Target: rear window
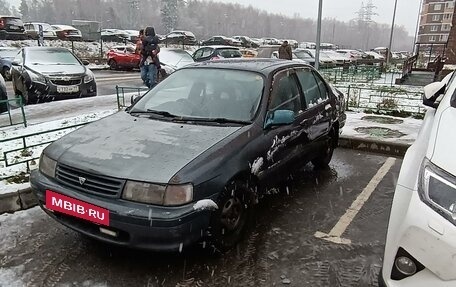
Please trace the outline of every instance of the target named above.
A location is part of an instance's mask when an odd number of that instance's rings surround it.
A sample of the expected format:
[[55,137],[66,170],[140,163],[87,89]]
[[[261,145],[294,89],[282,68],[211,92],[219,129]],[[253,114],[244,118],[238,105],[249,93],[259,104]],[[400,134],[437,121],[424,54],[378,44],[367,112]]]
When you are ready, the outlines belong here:
[[11,25],[22,26],[23,26],[23,23],[21,19],[17,18],[3,18],[7,24]]
[[238,58],[242,57],[242,53],[238,50],[234,49],[225,49],[221,50],[218,50],[218,53],[221,57],[226,58]]

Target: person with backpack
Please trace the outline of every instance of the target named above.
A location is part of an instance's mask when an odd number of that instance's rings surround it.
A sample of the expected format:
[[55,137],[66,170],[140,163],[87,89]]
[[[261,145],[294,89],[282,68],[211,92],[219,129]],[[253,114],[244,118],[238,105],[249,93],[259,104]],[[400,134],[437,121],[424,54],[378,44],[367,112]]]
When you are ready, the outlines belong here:
[[158,56],[160,50],[159,45],[159,39],[156,35],[154,27],[146,27],[144,33],[144,37],[142,41],[140,66],[141,72],[141,77],[148,88],[151,89],[155,86],[157,81],[158,71],[160,67]]

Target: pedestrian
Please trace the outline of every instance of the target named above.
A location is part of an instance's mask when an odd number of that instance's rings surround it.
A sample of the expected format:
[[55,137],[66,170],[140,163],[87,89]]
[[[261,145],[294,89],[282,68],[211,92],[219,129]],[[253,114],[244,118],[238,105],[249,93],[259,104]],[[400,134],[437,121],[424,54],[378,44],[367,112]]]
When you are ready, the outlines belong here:
[[445,62],[445,60],[441,55],[437,55],[439,56],[434,60],[435,65],[434,72],[434,81],[438,81],[439,79],[440,72],[443,70]]
[[144,38],[144,29],[141,29],[137,38],[136,43],[135,54],[139,54],[140,56],[140,72],[141,78],[144,84],[147,86],[147,72],[144,66],[145,65],[141,65],[142,59],[142,42]]
[[293,60],[292,59],[292,51],[291,47],[288,42],[289,41],[284,41],[282,45],[280,46],[279,51],[279,59]]
[[155,33],[155,29],[152,27],[147,27],[144,31],[144,36],[142,41],[140,66],[141,70],[141,76],[146,86],[151,89],[155,86],[157,81],[158,71],[160,65],[159,63],[158,54],[160,50],[159,45],[159,40]]

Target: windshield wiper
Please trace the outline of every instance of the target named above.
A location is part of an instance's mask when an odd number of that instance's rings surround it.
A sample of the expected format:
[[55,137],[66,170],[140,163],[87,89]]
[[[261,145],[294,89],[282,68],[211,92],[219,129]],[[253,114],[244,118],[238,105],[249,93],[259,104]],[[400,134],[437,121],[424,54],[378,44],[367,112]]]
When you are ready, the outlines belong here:
[[222,124],[227,123],[241,124],[244,125],[250,124],[253,122],[247,121],[239,120],[223,118],[186,118],[186,117],[182,119],[184,120],[198,122],[213,122]]
[[164,117],[173,118],[177,118],[178,116],[172,114],[166,111],[159,111],[155,110],[149,109],[145,111],[137,110],[133,110],[129,112],[131,113],[148,114],[152,114],[159,115]]

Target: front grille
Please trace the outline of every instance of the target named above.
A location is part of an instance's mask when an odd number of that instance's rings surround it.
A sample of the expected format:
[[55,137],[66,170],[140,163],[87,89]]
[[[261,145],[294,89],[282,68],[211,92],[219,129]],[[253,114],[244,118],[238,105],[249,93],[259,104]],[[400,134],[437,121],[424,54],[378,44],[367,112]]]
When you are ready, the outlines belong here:
[[76,85],[80,85],[81,83],[81,78],[77,78],[79,79],[51,79],[51,82],[55,85],[65,86]]
[[[86,193],[109,197],[118,197],[124,187],[125,181],[120,179],[92,174],[79,170],[66,166],[59,164],[56,169],[56,179],[61,183],[73,189]],[[82,185],[80,179],[85,179],[85,180]]]

